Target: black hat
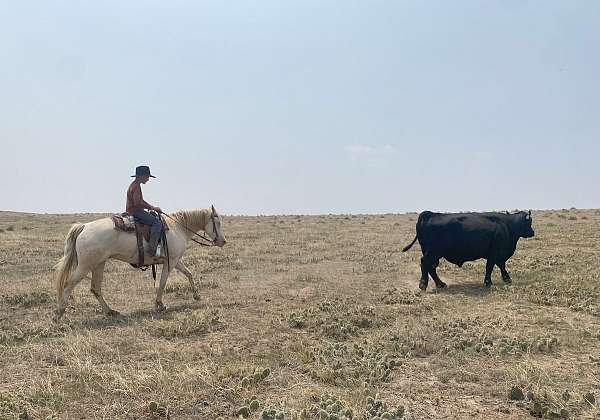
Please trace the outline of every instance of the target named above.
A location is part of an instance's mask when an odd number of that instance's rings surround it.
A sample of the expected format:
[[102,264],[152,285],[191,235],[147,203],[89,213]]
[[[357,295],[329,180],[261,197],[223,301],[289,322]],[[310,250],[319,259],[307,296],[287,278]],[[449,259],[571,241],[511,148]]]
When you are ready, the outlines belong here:
[[136,174],[131,176],[132,177],[144,176],[148,176],[153,178],[157,178],[155,176],[151,175],[150,170],[148,166],[139,166],[137,167],[136,168]]

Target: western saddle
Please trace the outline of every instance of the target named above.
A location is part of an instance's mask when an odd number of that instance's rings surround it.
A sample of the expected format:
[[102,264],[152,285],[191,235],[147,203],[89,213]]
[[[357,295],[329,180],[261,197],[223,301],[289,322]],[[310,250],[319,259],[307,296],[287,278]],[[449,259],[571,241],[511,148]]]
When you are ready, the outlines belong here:
[[[135,233],[137,239],[138,259],[138,263],[130,263],[134,268],[138,268],[142,270],[146,270],[148,266],[152,266],[153,276],[155,277],[156,270],[155,265],[162,262],[163,258],[168,262],[168,249],[166,237],[166,233],[169,228],[164,218],[160,216],[162,226],[159,243],[164,251],[158,259],[152,256],[151,262],[145,262],[144,241],[148,242],[150,238],[150,226],[135,220],[135,218],[130,213],[118,213],[111,216],[115,229],[125,232],[131,233]],[[158,217],[158,214],[154,214]]]

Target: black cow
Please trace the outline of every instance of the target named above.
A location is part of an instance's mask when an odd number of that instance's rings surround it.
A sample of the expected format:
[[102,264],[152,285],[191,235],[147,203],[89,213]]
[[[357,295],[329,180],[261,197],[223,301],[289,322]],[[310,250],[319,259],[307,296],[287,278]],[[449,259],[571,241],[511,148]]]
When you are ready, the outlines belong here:
[[412,243],[404,248],[403,252],[408,251],[418,239],[423,255],[421,259],[421,278],[419,286],[423,291],[427,288],[429,274],[433,279],[437,288],[444,288],[448,286],[437,276],[436,269],[440,258],[444,258],[450,262],[460,267],[467,261],[472,261],[482,258],[487,259],[484,285],[489,288],[492,284],[491,275],[495,264],[499,267],[504,281],[510,283],[511,279],[505,265],[507,260],[514,254],[519,237],[528,238],[535,236],[532,227],[531,211],[511,214],[494,212],[484,213],[460,213],[448,214],[425,211],[420,214],[416,226],[416,236]]

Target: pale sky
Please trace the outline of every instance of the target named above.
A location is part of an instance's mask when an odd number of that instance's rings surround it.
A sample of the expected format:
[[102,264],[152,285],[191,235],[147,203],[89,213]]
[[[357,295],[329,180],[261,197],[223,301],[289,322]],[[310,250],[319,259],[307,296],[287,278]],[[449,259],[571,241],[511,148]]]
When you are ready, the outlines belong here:
[[144,186],[145,199],[167,211],[213,205],[224,214],[356,213],[600,207],[600,0],[397,1],[176,1],[6,1],[0,3],[0,210],[40,212],[124,212],[126,188],[136,165],[149,164],[157,178]]

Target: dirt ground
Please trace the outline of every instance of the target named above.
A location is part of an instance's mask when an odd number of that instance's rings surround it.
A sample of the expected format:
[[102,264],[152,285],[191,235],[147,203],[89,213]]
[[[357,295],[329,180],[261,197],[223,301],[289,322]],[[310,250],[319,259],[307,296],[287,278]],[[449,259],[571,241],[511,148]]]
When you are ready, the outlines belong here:
[[222,225],[228,242],[224,248],[201,248],[191,244],[184,258],[201,290],[201,300],[194,301],[186,277],[172,273],[164,300],[170,309],[161,315],[154,311],[154,288],[151,276],[118,261],[107,264],[103,291],[107,302],[123,316],[104,317],[85,279],[75,291],[73,301],[59,325],[50,322],[55,305],[52,265],[62,256],[64,236],[71,224],[104,217],[96,214],[48,215],[0,212],[0,418],[123,419],[195,418],[200,419],[264,418],[307,419],[449,419],[600,418],[600,210],[569,210],[533,212],[535,238],[521,241],[508,266],[514,284],[504,285],[496,269],[492,289],[483,288],[484,262],[468,263],[462,269],[443,262],[437,270],[449,289],[418,292],[420,250],[418,244],[406,254],[399,251],[413,239],[417,214],[225,217]]

